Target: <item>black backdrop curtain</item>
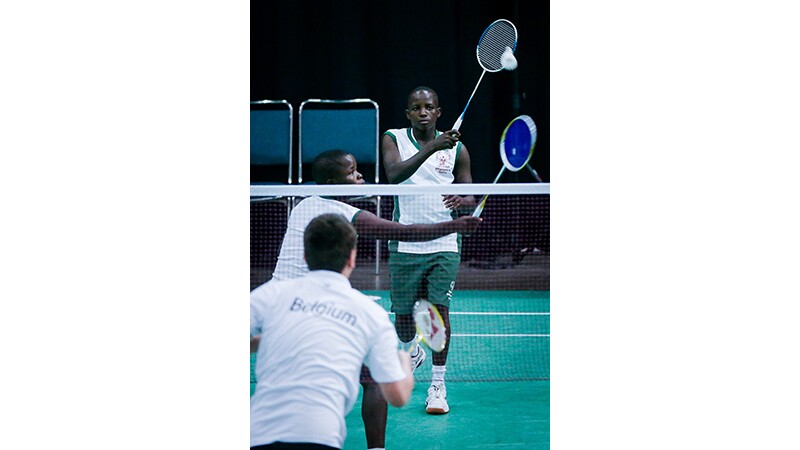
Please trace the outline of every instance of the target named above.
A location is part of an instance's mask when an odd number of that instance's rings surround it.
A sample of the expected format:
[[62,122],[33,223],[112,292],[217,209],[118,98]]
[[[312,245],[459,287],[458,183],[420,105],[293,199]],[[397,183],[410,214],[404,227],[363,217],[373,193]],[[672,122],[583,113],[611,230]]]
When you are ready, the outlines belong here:
[[[463,141],[471,151],[473,182],[491,182],[503,165],[498,152],[499,139],[506,124],[519,114],[529,114],[540,129],[537,144],[531,163],[545,181],[549,181],[549,2],[516,0],[470,1],[443,1],[437,0],[396,2],[366,1],[255,1],[251,2],[251,100],[288,100],[298,110],[301,102],[310,98],[335,99],[370,98],[380,105],[380,130],[409,126],[404,111],[407,94],[418,85],[431,86],[439,95],[443,113],[437,129],[449,130],[464,107],[482,72],[475,55],[475,48],[482,31],[494,20],[504,18],[512,21],[518,29],[519,39],[516,54],[520,66],[512,72],[487,73],[470,106],[461,129]],[[515,174],[505,173],[500,182],[531,182],[532,178],[526,169]]]

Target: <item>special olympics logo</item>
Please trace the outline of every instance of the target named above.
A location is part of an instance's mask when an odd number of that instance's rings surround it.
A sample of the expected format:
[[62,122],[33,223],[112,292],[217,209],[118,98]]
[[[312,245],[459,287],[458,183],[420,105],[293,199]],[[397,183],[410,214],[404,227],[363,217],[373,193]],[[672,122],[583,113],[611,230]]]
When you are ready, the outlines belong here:
[[452,165],[450,163],[450,154],[444,151],[441,151],[436,154],[437,162],[437,166],[435,170],[440,173],[445,174],[449,173],[452,169]]

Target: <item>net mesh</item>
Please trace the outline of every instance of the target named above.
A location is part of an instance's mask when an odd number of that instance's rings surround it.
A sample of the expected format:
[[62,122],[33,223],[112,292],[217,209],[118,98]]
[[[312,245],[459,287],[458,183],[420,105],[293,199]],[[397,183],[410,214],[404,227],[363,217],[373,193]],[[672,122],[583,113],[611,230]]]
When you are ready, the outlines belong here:
[[517,33],[515,26],[510,22],[506,20],[500,20],[495,22],[486,29],[479,42],[477,49],[477,55],[480,65],[486,70],[490,72],[496,72],[503,69],[502,60],[502,54],[508,46],[512,51],[516,49]]
[[[490,194],[482,215],[483,221],[474,233],[460,238],[461,257],[450,304],[451,337],[447,362],[447,381],[504,381],[549,380],[549,184],[483,185],[476,184],[438,187],[384,185],[362,186],[251,186],[251,290],[271,279],[286,230],[288,217],[301,201],[313,195],[336,198],[392,221],[400,195],[441,197],[444,193],[452,194],[457,189],[469,189],[477,200],[483,194]],[[363,237],[369,230],[359,229],[357,266],[350,278],[352,286],[371,296],[387,310],[391,311],[391,295],[390,246],[388,241]],[[429,351],[428,359],[414,373],[418,381],[430,381],[432,358]],[[395,283],[402,284],[405,279],[403,273],[395,270]],[[254,386],[254,355],[251,355],[251,390]],[[424,287],[419,292],[420,299],[427,297]],[[442,280],[428,279],[425,283],[436,284]],[[462,211],[460,215],[468,215],[472,211]],[[338,197],[344,192],[348,197]]]

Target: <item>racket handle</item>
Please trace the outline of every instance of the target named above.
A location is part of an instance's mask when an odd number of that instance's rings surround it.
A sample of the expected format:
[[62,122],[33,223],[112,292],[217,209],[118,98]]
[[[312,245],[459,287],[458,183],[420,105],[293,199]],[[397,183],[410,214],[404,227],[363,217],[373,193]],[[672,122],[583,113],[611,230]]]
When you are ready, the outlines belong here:
[[541,183],[542,181],[536,170],[529,166],[526,166],[536,181]]
[[454,130],[459,130],[460,126],[463,121],[463,112],[462,114],[456,121],[452,128]]
[[[483,196],[481,201],[473,213],[473,217],[479,217],[483,210],[485,206],[486,201],[489,195],[487,194]],[[504,172],[506,166],[503,166],[494,180],[491,184],[496,184]]]
[[472,215],[474,217],[479,217],[484,209],[486,201],[488,197],[488,195],[484,195],[484,197],[476,208]]

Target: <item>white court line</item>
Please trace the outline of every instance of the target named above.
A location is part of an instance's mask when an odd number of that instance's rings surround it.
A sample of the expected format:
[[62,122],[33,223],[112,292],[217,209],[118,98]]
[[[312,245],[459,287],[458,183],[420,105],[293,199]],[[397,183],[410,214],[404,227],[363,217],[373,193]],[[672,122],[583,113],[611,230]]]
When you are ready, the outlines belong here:
[[550,334],[453,334],[452,337],[550,337]]
[[450,315],[505,315],[503,316],[509,315],[513,316],[514,315],[548,315],[549,317],[550,313],[548,312],[450,312]]
[[[548,316],[551,314],[548,312],[450,312],[450,315],[490,315],[513,316],[515,315],[520,316]],[[391,315],[396,313],[390,311],[389,314]]]
[[250,185],[250,197],[271,196],[292,196],[333,195],[353,196],[364,195],[368,196],[379,195],[409,195],[430,194],[434,192],[438,194],[476,195],[490,194],[494,195],[535,194],[550,194],[550,183],[502,183],[496,184],[482,183],[473,183],[467,184],[457,183],[448,185],[403,185],[371,184],[349,185]]

